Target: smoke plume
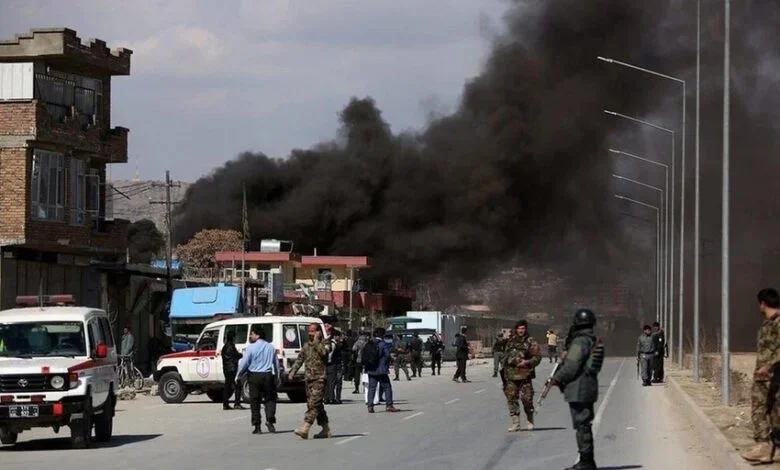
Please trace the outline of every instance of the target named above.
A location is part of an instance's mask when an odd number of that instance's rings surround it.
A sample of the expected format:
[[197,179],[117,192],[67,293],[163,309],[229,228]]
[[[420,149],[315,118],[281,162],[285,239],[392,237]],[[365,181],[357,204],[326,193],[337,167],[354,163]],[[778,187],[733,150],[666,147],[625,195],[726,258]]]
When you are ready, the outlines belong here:
[[656,31],[666,13],[667,1],[652,2],[652,6],[621,0],[514,1],[505,17],[507,31],[496,39],[483,72],[465,85],[457,112],[434,121],[417,133],[393,134],[372,98],[353,98],[340,114],[341,130],[336,139],[307,150],[296,150],[286,159],[274,159],[262,154],[245,153],[192,185],[179,209],[175,233],[180,242],[204,228],[240,228],[241,185],[246,184],[250,205],[250,224],[254,237],[292,239],[304,253],[318,247],[319,253],[368,254],[375,259],[374,275],[416,278],[443,272],[466,278],[481,275],[496,263],[518,257],[538,263],[571,263],[581,266],[608,266],[616,254],[620,238],[608,208],[610,163],[605,154],[605,141],[612,125],[601,114],[605,104],[639,113],[650,110],[659,98],[651,91],[637,89],[632,78],[613,73],[595,60],[598,55],[610,55],[628,60],[650,58],[660,47]]

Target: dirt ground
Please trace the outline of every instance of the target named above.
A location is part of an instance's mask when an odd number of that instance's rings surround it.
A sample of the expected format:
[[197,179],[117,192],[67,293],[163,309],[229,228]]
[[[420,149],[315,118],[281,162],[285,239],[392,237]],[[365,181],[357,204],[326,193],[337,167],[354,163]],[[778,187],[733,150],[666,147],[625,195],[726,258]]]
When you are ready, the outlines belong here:
[[[749,398],[750,381],[755,363],[755,355],[741,354],[730,359],[732,373],[731,396],[732,406],[725,407],[721,405],[719,359],[714,367],[702,367],[702,380],[698,384],[693,381],[691,370],[668,369],[667,375],[674,377],[683,389],[722,432],[738,452],[742,451],[753,446]],[[770,466],[764,466],[761,468],[775,468],[780,469],[780,462]]]

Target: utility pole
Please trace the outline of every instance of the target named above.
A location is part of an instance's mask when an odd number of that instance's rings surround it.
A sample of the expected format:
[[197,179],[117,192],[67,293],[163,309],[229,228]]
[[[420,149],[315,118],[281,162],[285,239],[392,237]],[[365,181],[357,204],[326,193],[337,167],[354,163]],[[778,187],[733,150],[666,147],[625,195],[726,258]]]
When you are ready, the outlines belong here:
[[166,193],[165,201],[150,201],[151,205],[162,204],[166,205],[165,216],[167,238],[166,261],[166,287],[168,295],[172,296],[172,278],[171,274],[172,254],[172,205],[180,203],[177,201],[171,201],[171,187],[181,187],[180,183],[172,183],[170,176],[170,171],[166,169],[165,176],[165,183],[152,183],[152,187],[165,187]]

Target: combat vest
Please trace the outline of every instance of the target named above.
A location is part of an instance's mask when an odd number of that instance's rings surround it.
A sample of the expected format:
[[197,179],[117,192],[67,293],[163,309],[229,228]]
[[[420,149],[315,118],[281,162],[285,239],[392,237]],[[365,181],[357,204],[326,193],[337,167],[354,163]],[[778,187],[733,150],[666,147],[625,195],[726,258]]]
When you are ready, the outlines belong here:
[[512,337],[506,344],[504,351],[504,372],[506,380],[522,380],[530,378],[535,378],[535,364],[529,367],[520,367],[519,364],[524,360],[531,360],[535,357],[541,357],[540,348],[534,339],[527,335],[523,338]]

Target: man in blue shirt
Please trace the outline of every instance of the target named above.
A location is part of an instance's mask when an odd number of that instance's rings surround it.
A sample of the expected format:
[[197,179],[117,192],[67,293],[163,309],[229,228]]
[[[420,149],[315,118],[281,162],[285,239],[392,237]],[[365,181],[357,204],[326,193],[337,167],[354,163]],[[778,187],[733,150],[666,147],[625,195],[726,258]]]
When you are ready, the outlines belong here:
[[260,404],[264,403],[266,418],[266,425],[269,432],[274,433],[276,420],[275,416],[277,399],[276,386],[279,370],[274,346],[265,340],[265,332],[257,325],[252,327],[249,337],[251,343],[247,348],[239,365],[237,377],[241,377],[248,370],[247,380],[249,384],[251,411],[251,422],[254,427],[253,434],[261,434],[261,417]]

